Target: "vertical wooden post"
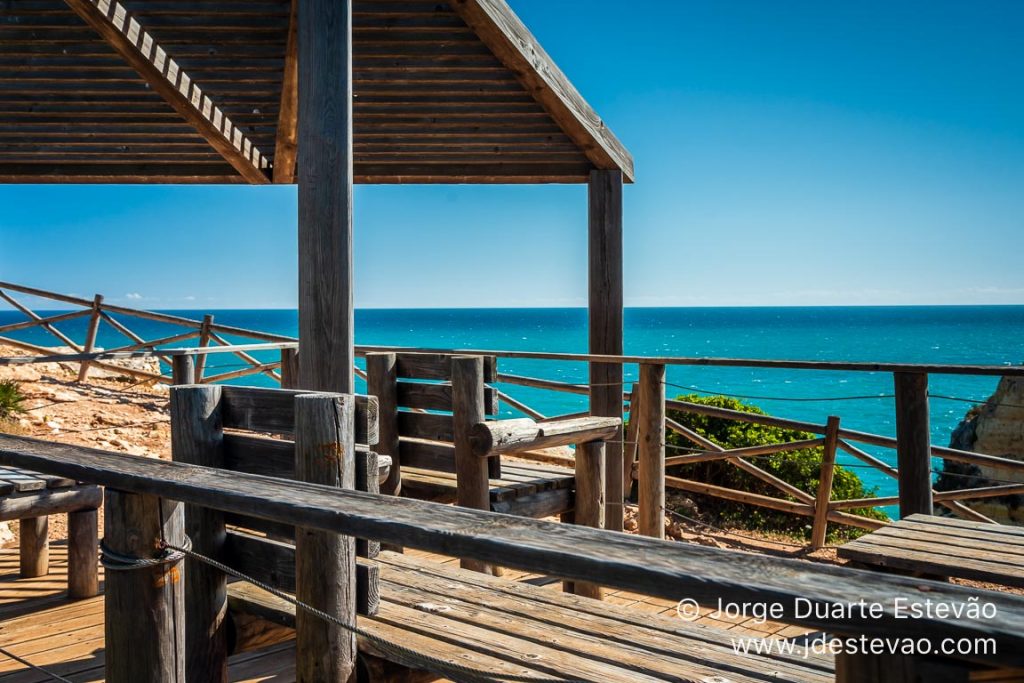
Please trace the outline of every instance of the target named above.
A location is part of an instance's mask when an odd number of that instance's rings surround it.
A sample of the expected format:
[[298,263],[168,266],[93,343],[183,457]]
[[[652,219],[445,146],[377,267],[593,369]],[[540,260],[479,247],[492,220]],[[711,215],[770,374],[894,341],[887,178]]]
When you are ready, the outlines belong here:
[[[185,638],[187,681],[202,680],[214,683],[226,681],[228,648],[226,632],[227,600],[227,577],[221,572],[203,563],[188,559],[186,563]],[[180,386],[171,389],[170,398],[172,460],[178,462],[224,469],[223,432],[220,408],[222,387],[214,385],[199,386]],[[193,505],[185,505],[185,528],[196,552],[218,560],[224,561],[225,526],[223,513],[212,509]]]
[[664,509],[665,503],[665,385],[665,365],[640,364],[639,390],[642,408],[640,412],[637,435],[638,471],[638,529],[640,534],[661,539],[665,537]]
[[98,511],[94,509],[68,513],[68,594],[71,599],[82,599],[92,597],[98,594]]
[[353,329],[352,232],[353,157],[352,122],[352,0],[303,0],[298,16],[299,100],[298,138],[299,324],[302,349],[299,359],[301,388],[353,393],[354,336]]
[[[95,348],[95,344],[99,327],[101,321],[102,305],[104,297],[99,294],[95,294],[92,306],[92,313],[88,325],[83,353],[92,353]],[[88,376],[90,364],[90,361],[83,361],[80,365],[78,378],[78,382],[85,382]]]
[[[605,528],[605,507],[606,461],[605,442],[578,443],[575,454],[575,514],[574,523],[595,528]],[[601,587],[596,584],[581,582],[572,582],[572,593],[600,600],[602,596]]]
[[[214,315],[206,314],[201,324],[198,345],[201,349],[206,347],[210,344]],[[205,374],[205,369],[207,358],[207,354],[200,354],[195,358],[194,379],[189,384],[196,383],[200,383]]]
[[[484,359],[479,356],[457,356],[452,358],[452,371],[454,451],[457,486],[457,505],[480,510],[490,510],[489,480],[487,460],[474,454],[470,441],[470,431],[473,425],[485,421],[484,379]],[[486,572],[492,571],[488,564],[476,560],[462,559],[460,564],[464,568]]]
[[397,355],[393,353],[369,353],[366,357],[366,363],[368,394],[378,398],[378,442],[376,447],[377,453],[391,456],[392,464],[387,479],[381,487],[381,492],[390,495],[399,495],[401,490],[400,439],[398,427],[397,376]]
[[30,578],[44,576],[48,574],[49,565],[48,516],[47,515],[19,520],[19,575],[23,578]]
[[[105,680],[109,683],[185,683],[184,649],[185,639],[184,592],[182,582],[182,566],[180,562],[122,571],[107,570],[105,577]],[[155,558],[161,554],[159,544],[162,539],[179,546],[184,542],[183,505],[152,496],[124,493],[107,487],[104,498],[105,521],[104,542],[109,550],[123,556],[137,558]]]
[[633,475],[638,449],[638,435],[641,407],[639,385],[634,382],[629,395],[629,410],[630,416],[628,425],[625,432],[623,446],[623,465],[622,472],[624,497],[632,499],[634,479]]
[[928,377],[926,373],[894,373],[896,414],[897,460],[901,518],[916,513],[933,514],[931,463],[930,425],[928,397]]
[[829,416],[827,423],[819,480],[819,484],[815,504],[815,513],[812,530],[811,548],[817,550],[824,546],[827,534],[829,507],[831,496],[839,434],[840,418],[835,416]]
[[195,357],[189,354],[172,355],[172,383],[177,386],[192,385],[195,381]]
[[[354,397],[350,395],[324,394],[308,394],[295,397],[296,478],[301,481],[350,489],[355,486]],[[296,598],[354,626],[356,617],[356,546],[354,538],[333,533],[296,528]],[[299,609],[296,614],[296,680],[305,683],[347,683],[353,674],[357,655],[355,636],[348,631]]]
[[[371,616],[378,614],[380,602],[379,564],[361,563],[356,568],[357,614]],[[379,494],[379,457],[375,451],[360,451],[355,453],[355,490]],[[372,539],[356,538],[356,553],[358,557],[373,559],[379,556],[381,548],[380,542]]]
[[[589,187],[588,271],[589,331],[589,352],[593,354],[621,355],[623,351],[623,177],[621,171],[597,170],[591,172]],[[592,415],[622,417],[622,364],[590,363],[590,409]],[[609,529],[622,531],[624,491],[619,476],[606,477],[606,524]],[[621,433],[606,444],[606,462],[609,471],[618,472],[623,468],[622,438]]]
[[283,348],[281,351],[281,389],[296,389],[299,387],[298,366],[298,349],[294,348]]

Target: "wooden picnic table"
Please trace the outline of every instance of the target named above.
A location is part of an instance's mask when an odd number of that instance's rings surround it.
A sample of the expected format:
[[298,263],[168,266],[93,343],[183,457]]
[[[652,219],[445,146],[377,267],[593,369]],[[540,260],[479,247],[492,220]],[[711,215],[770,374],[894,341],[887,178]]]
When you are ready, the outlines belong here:
[[1015,587],[1024,587],[1024,528],[920,514],[915,514],[859,538],[838,548],[838,557],[870,566],[914,572],[927,575],[968,579]]

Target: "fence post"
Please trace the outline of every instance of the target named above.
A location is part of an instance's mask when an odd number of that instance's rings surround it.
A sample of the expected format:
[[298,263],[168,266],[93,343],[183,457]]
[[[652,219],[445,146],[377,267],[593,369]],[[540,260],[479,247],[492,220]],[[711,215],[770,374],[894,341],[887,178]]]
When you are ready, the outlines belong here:
[[[354,433],[354,396],[333,394],[306,394],[295,397],[296,478],[301,481],[350,489],[354,489],[356,473]],[[296,528],[296,598],[350,624],[356,624],[356,545],[353,537],[301,528]],[[296,614],[296,679],[305,683],[347,683],[354,672],[357,654],[354,634],[299,609]]]
[[664,511],[665,501],[665,384],[665,365],[640,364],[639,392],[641,404],[637,434],[638,472],[638,529],[640,534],[661,539],[665,537]]
[[[121,571],[107,570],[105,578],[105,680],[109,683],[185,683],[184,650],[185,611],[181,561]],[[183,506],[179,503],[148,495],[130,494],[107,488],[104,495],[105,522],[104,543],[109,551],[131,558],[154,558],[160,555],[159,542],[163,539],[179,547],[184,541]]]
[[[94,349],[99,326],[101,319],[101,308],[104,297],[99,294],[95,294],[92,306],[92,312],[88,325],[83,353],[92,353]],[[88,376],[90,364],[90,361],[83,361],[80,365],[78,382],[85,382]]]
[[[198,345],[201,348],[208,346],[211,339],[214,315],[206,314],[201,324]],[[199,354],[195,361],[195,380],[188,383],[200,383],[205,374],[205,369],[207,358],[207,354]]]
[[[474,425],[485,421],[484,378],[484,359],[480,356],[456,356],[451,359],[452,373],[454,436],[454,450],[457,486],[457,506],[482,510],[490,510],[489,471],[487,459],[474,454],[470,440],[470,431]],[[480,561],[463,558],[460,563],[461,567],[487,573],[493,572],[490,566]]]
[[96,596],[98,592],[98,510],[93,509],[68,513],[67,519],[68,533],[68,596],[73,599],[82,599]]
[[378,441],[376,449],[379,454],[391,456],[392,462],[387,480],[381,486],[381,492],[390,495],[399,495],[401,490],[400,441],[397,421],[398,417],[397,388],[398,384],[397,371],[397,355],[393,353],[369,353],[366,357],[367,385],[369,395],[378,397]]
[[194,384],[196,379],[195,366],[195,357],[190,354],[172,355],[172,381],[173,385],[181,386]]
[[298,349],[294,348],[282,348],[280,352],[281,356],[281,389],[298,389]]
[[896,372],[894,376],[896,415],[897,461],[901,518],[918,513],[929,514],[933,512],[931,462],[930,425],[928,397],[928,375],[923,373]]
[[629,410],[630,418],[625,433],[623,447],[623,468],[622,472],[624,497],[636,502],[633,490],[634,480],[634,467],[636,462],[640,416],[640,393],[638,384],[633,383],[629,396]]
[[[189,558],[186,562],[185,634],[186,676],[189,681],[225,682],[227,678],[227,580],[223,572]],[[178,462],[224,469],[223,434],[220,407],[222,387],[214,385],[174,387],[170,394],[172,460]],[[212,509],[193,505],[185,505],[185,529],[196,552],[218,560],[224,560],[225,525],[223,513]]]
[[[576,486],[574,523],[595,528],[604,528],[605,520],[606,444],[602,441],[577,444],[575,455],[575,478]],[[601,587],[596,584],[581,582],[571,582],[572,593],[600,600],[602,596]]]
[[839,435],[840,417],[830,416],[827,422],[819,480],[819,485],[815,502],[814,518],[811,543],[812,549],[817,550],[824,546],[826,538],[830,503]]

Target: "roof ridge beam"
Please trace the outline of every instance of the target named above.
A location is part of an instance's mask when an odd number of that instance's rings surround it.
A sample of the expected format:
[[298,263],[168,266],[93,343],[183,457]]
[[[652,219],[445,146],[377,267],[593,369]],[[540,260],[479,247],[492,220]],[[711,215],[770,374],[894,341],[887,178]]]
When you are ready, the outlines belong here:
[[154,38],[118,0],[64,0],[69,8],[96,31],[139,75],[156,92],[180,115],[248,182],[254,184],[265,184],[271,182],[268,175],[269,161],[252,142],[158,43]]
[[598,169],[622,171],[626,182],[632,182],[634,178],[634,162],[632,156],[562,72],[505,0],[450,0],[453,9],[503,64],[512,71],[530,94],[536,99]]

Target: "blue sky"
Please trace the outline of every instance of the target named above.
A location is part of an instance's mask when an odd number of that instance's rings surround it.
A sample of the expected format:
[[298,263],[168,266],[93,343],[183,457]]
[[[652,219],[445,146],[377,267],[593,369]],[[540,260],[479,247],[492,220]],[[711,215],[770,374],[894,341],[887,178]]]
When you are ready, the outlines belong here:
[[[510,0],[556,61],[636,156],[637,184],[626,191],[626,301],[633,306],[1024,303],[1024,48],[1024,4],[1015,1],[779,2],[708,0]],[[109,300],[154,308],[293,307],[296,289],[294,188],[0,186],[0,278],[64,292],[106,294]],[[583,187],[358,187],[356,194],[356,302],[361,307],[574,306],[586,303],[586,195]]]

